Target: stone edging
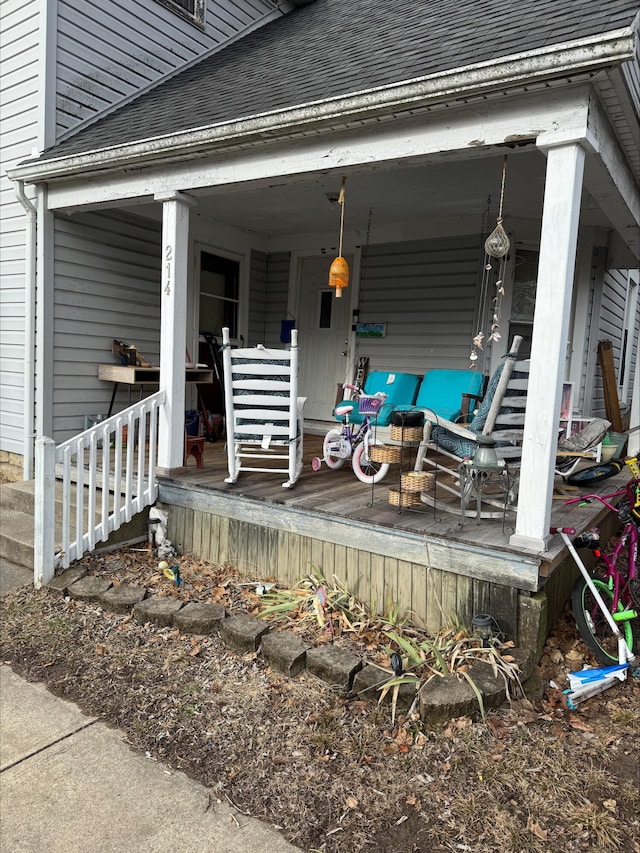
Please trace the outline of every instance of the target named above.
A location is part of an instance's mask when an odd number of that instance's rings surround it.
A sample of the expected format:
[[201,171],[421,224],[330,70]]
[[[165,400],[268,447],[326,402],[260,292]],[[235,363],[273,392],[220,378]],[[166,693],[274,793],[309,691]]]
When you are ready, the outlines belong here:
[[[375,700],[378,688],[390,677],[388,672],[339,647],[332,645],[310,648],[289,631],[271,631],[269,625],[257,618],[245,615],[228,616],[223,605],[183,601],[151,594],[145,587],[129,584],[114,585],[106,579],[88,575],[84,567],[75,567],[55,576],[46,588],[76,600],[96,603],[109,613],[130,614],[140,623],[150,622],[160,627],[176,626],[182,632],[201,635],[217,633],[228,648],[239,654],[260,651],[268,665],[290,678],[305,670],[346,695],[364,696]],[[478,716],[479,710],[477,695],[469,682],[451,678],[433,678],[419,690],[420,717],[427,723],[442,722],[458,716]],[[485,709],[500,706],[507,697],[506,680],[487,663],[479,662],[469,669],[468,675],[482,695]],[[520,668],[522,684],[533,675],[533,654],[528,650],[513,649],[512,654]],[[408,710],[417,695],[412,684],[402,684],[396,701],[399,707]]]

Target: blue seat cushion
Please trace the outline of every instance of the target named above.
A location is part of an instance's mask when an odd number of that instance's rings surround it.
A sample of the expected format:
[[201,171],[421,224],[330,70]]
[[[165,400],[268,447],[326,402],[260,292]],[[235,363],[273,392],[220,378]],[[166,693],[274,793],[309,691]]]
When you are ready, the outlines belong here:
[[[421,377],[413,374],[400,373],[381,371],[373,371],[367,376],[363,390],[365,394],[372,395],[380,391],[387,394],[387,399],[379,411],[375,423],[380,426],[386,426],[390,424],[393,412],[400,407],[410,408],[414,405]],[[362,423],[365,416],[359,413],[356,400],[350,421],[354,423]],[[343,421],[345,417],[339,417],[333,413],[337,420]]]
[[419,388],[415,403],[416,408],[430,409],[440,418],[446,419],[454,422],[460,417],[463,394],[468,394],[480,398],[485,380],[484,376],[480,371],[445,369],[433,369],[426,373]]

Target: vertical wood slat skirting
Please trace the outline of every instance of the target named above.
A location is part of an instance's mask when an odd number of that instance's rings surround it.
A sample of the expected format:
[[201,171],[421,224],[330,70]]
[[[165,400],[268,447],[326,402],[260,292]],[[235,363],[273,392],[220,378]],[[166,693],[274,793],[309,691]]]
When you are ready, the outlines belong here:
[[330,581],[335,577],[366,606],[383,615],[393,606],[418,626],[432,633],[457,622],[469,628],[474,613],[492,613],[507,636],[517,640],[518,623],[518,591],[510,587],[478,580],[436,569],[285,531],[276,530],[236,519],[218,516],[207,512],[174,506],[169,514],[168,536],[180,552],[214,564],[227,563],[236,567],[241,574],[257,580],[273,578],[282,586],[292,586],[316,569]]

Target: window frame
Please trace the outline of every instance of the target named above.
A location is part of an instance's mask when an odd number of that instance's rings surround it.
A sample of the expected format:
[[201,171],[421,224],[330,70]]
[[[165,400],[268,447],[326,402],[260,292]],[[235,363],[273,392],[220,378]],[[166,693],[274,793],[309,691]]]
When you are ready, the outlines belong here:
[[[190,0],[193,4],[193,11],[191,11],[179,0],[156,0],[156,2],[185,20],[201,29],[204,29],[206,17],[206,0]],[[189,2],[189,0],[184,0],[184,2]]]

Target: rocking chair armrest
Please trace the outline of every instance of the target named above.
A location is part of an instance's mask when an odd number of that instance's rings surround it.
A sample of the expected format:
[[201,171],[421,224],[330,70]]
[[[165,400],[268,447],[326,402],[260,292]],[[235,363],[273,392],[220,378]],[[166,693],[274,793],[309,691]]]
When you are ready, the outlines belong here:
[[453,433],[462,438],[475,442],[477,441],[477,434],[468,429],[462,425],[438,416],[432,410],[426,409],[422,409],[427,421],[434,425],[441,427]]
[[483,394],[475,394],[466,392],[462,394],[462,398],[460,414],[458,422],[464,425],[465,424],[469,423],[469,418],[473,415],[474,407],[472,404],[475,400],[475,405],[479,404],[483,398]]

